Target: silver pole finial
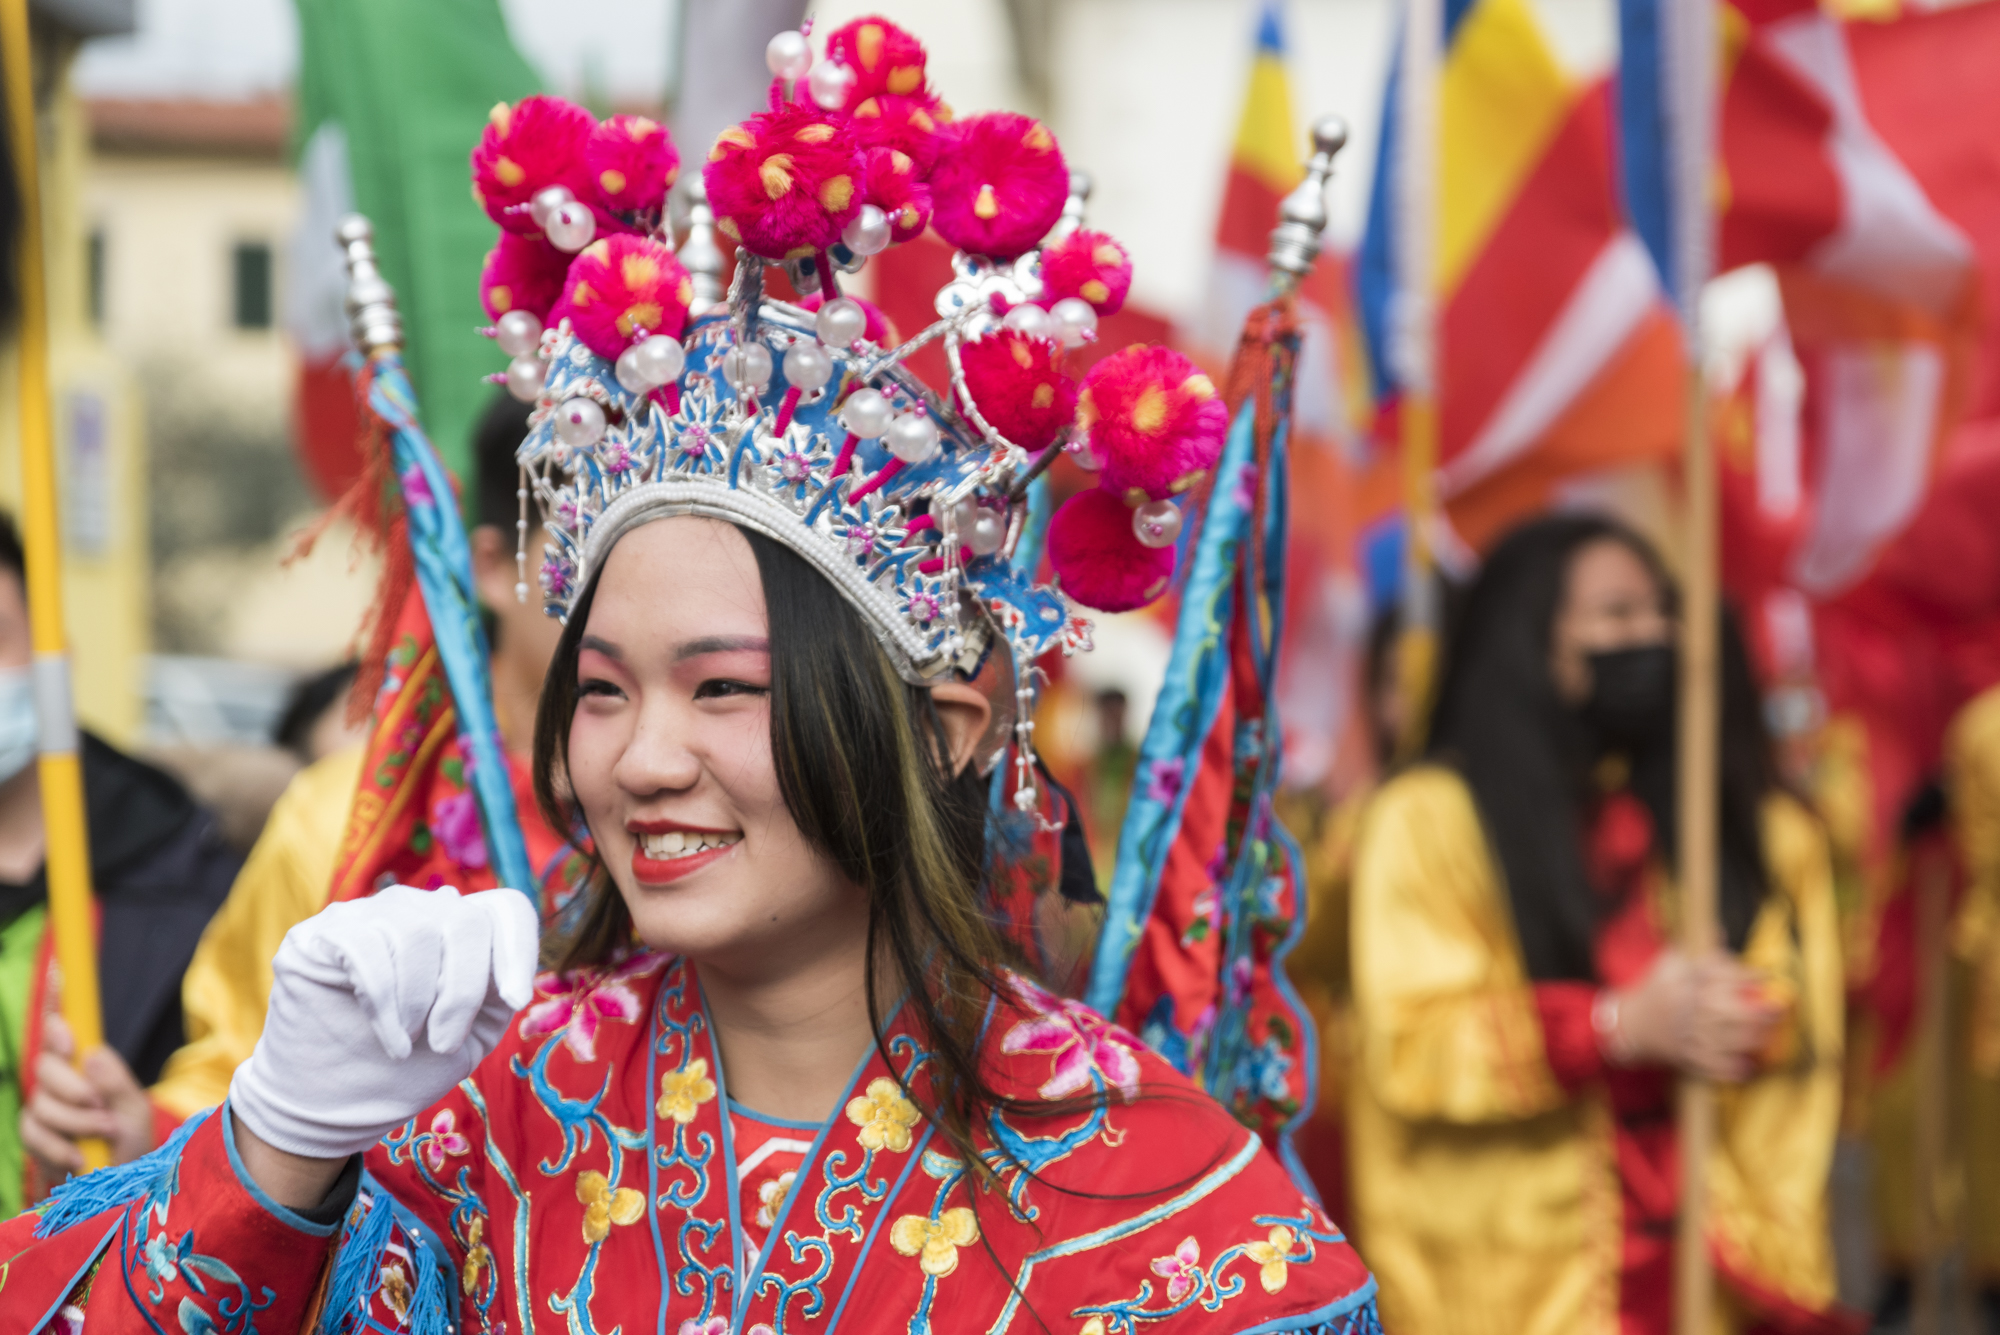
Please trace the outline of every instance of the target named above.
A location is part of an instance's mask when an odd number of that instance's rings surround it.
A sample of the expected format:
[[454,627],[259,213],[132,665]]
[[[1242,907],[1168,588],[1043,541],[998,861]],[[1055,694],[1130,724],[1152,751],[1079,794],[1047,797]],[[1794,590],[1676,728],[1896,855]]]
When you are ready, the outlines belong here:
[[345,306],[354,345],[368,358],[401,351],[403,332],[392,286],[381,275],[372,243],[372,225],[366,216],[356,213],[345,216],[335,228],[335,239],[345,253],[348,278]]
[[1317,118],[1312,127],[1313,153],[1306,165],[1306,179],[1284,198],[1280,208],[1280,223],[1272,233],[1267,259],[1274,287],[1282,292],[1292,290],[1310,272],[1322,247],[1322,235],[1328,222],[1325,191],[1334,167],[1334,160],[1348,140],[1348,127],[1340,116],[1328,115]]

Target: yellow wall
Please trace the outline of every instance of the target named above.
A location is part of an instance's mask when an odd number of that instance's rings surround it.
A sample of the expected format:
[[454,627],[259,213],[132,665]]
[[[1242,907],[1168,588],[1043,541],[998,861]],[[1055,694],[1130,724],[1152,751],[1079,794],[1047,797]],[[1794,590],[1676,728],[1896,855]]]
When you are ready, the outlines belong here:
[[[51,333],[52,400],[63,528],[65,608],[78,712],[83,723],[122,745],[136,742],[143,719],[143,659],[150,647],[149,583],[145,443],[139,401],[131,377],[90,327],[87,317],[87,225],[82,211],[82,181],[88,153],[88,128],[82,107],[66,79],[42,119],[43,184]],[[0,355],[0,504],[16,513],[20,494],[18,355],[10,339]],[[101,409],[101,449],[96,466],[75,470],[77,460],[91,458],[81,408],[93,402]]]

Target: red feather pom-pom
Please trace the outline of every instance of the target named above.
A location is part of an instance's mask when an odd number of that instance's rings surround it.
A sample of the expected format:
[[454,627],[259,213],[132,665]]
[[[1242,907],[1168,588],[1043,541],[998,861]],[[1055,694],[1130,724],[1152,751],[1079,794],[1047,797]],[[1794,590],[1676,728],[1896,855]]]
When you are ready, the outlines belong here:
[[892,241],[905,242],[921,234],[929,223],[933,209],[932,195],[920,176],[912,159],[897,150],[884,148],[869,150],[864,156],[864,199],[882,210],[890,223]]
[[861,160],[847,116],[832,117],[816,108],[790,103],[721,132],[703,169],[708,198],[718,217],[718,228],[755,254],[772,259],[796,258],[829,248],[861,207]]
[[588,111],[562,99],[539,94],[527,97],[511,107],[502,102],[493,108],[480,141],[470,155],[475,194],[491,219],[507,230],[531,234],[541,231],[525,207],[537,192],[552,185],[565,185],[580,199],[593,194],[584,170],[584,149],[597,124]]
[[926,50],[918,39],[903,28],[879,16],[868,16],[848,22],[827,38],[827,57],[848,67],[856,75],[847,100],[850,109],[859,101],[885,93],[906,97],[924,90],[926,75]]
[[1052,515],[1047,534],[1048,553],[1063,592],[1077,602],[1103,612],[1123,612],[1146,605],[1164,592],[1172,578],[1175,560],[1174,546],[1152,548],[1140,543],[1133,529],[1133,511],[1114,495],[1095,487],[1075,494]]
[[620,213],[647,212],[660,208],[679,171],[679,154],[669,134],[659,123],[642,116],[620,114],[610,118],[595,128],[584,149],[584,167],[596,201]]
[[960,354],[967,390],[980,413],[1002,436],[1032,453],[1046,448],[1074,417],[1078,394],[1077,384],[1058,367],[1059,349],[1053,340],[1032,337],[1013,329],[1002,329],[961,345]]
[[1194,486],[1220,457],[1227,428],[1227,411],[1211,380],[1182,354],[1157,346],[1133,345],[1096,363],[1085,378],[1076,419],[1092,451],[1102,463],[1100,487],[1136,505],[1146,498],[1163,499]]
[[913,159],[919,175],[927,176],[935,163],[944,141],[943,129],[950,119],[949,108],[942,103],[919,97],[882,94],[863,100],[853,107],[851,114],[854,132],[863,149],[891,148]]
[[486,257],[480,280],[481,299],[488,316],[495,319],[512,310],[527,310],[548,324],[549,312],[561,296],[571,256],[558,250],[542,236],[503,231],[496,246]]
[[1069,173],[1053,136],[1040,122],[1012,113],[993,112],[954,123],[947,132],[949,138],[929,178],[934,202],[933,226],[944,239],[965,252],[1004,259],[1018,256],[1036,245],[1059,218],[1069,190]]
[[670,250],[652,239],[622,234],[594,241],[572,261],[564,293],[551,314],[551,322],[567,318],[575,335],[600,357],[613,361],[638,339],[655,334],[678,337],[685,324],[692,291],[691,277]]
[[1045,304],[1074,296],[1087,302],[1103,317],[1121,310],[1128,293],[1133,272],[1131,261],[1123,246],[1104,232],[1079,230],[1044,250],[1041,257]]
[[[863,339],[883,348],[893,347],[902,342],[897,327],[881,309],[870,301],[847,294],[843,294],[861,308],[865,316]],[[798,300],[799,307],[810,313],[818,311],[824,303],[823,294],[816,290]]]

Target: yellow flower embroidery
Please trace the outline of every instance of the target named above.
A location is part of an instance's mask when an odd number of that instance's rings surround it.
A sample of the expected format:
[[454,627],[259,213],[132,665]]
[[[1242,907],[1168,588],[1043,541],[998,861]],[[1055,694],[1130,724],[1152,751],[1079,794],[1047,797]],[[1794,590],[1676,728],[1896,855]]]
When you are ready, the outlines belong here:
[[407,1322],[412,1295],[412,1285],[407,1271],[399,1260],[391,1259],[381,1268],[379,1276],[379,1292],[384,1301],[400,1322]]
[[478,1284],[481,1273],[491,1266],[492,1256],[490,1249],[483,1241],[484,1217],[475,1216],[471,1221],[468,1233],[466,1259],[462,1268],[462,1292],[468,1296],[473,1293]]
[[717,1093],[715,1083],[708,1078],[706,1059],[695,1059],[680,1071],[670,1072],[661,1077],[661,1096],[657,1104],[658,1114],[684,1125],[692,1122],[700,1105],[713,1100]]
[[604,1174],[594,1171],[586,1171],[579,1174],[576,1188],[578,1200],[586,1206],[581,1233],[587,1243],[595,1244],[607,1238],[613,1224],[628,1225],[639,1219],[644,1211],[644,1195],[636,1190],[625,1188],[612,1190]]
[[896,1082],[886,1077],[878,1077],[872,1081],[863,1095],[849,1101],[845,1114],[860,1130],[858,1139],[864,1148],[875,1151],[886,1149],[899,1153],[909,1150],[911,1143],[911,1129],[919,1119],[920,1113],[914,1104],[904,1097]]
[[1106,1335],[1106,1330],[1101,1317],[1093,1316],[1085,1323],[1079,1335]]
[[979,1233],[976,1218],[969,1208],[955,1207],[945,1211],[939,1219],[934,1221],[919,1215],[904,1215],[893,1224],[890,1240],[897,1251],[906,1256],[920,1256],[920,1266],[926,1274],[936,1277],[948,1276],[958,1264],[958,1248],[978,1241]]
[[1265,1292],[1274,1294],[1283,1289],[1287,1281],[1287,1257],[1294,1240],[1294,1232],[1286,1226],[1275,1226],[1270,1230],[1267,1241],[1252,1241],[1245,1246],[1245,1254],[1261,1266],[1260,1279]]

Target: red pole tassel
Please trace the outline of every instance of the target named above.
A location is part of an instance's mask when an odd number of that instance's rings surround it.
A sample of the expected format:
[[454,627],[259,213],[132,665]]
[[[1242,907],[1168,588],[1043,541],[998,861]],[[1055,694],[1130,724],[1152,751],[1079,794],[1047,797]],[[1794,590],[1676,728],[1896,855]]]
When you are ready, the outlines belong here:
[[775,419],[774,430],[776,434],[782,435],[789,426],[794,410],[802,395],[801,389],[795,385],[788,389]]
[[880,471],[866,481],[857,489],[849,494],[848,499],[850,503],[856,502],[878,489],[900,472],[904,465],[901,459],[892,458]]

